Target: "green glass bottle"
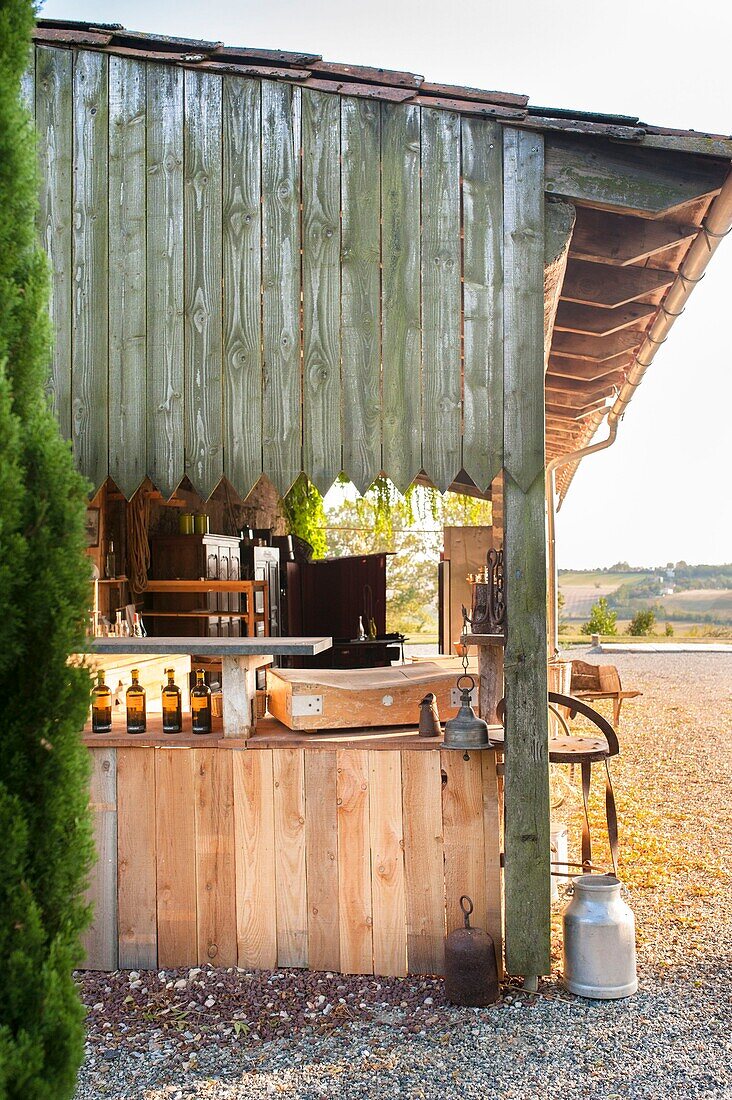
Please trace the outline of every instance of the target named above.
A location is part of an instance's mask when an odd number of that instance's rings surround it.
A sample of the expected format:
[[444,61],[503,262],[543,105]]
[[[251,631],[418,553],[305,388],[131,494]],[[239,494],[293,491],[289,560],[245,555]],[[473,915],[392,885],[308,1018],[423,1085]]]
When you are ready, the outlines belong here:
[[167,733],[174,733],[182,731],[182,705],[181,692],[174,682],[174,668],[166,668],[167,682],[162,691],[162,719],[163,731]]
[[196,673],[196,684],[191,690],[190,696],[191,708],[192,731],[197,734],[206,734],[211,732],[212,725],[211,718],[211,692],[204,678],[204,670],[198,669]]
[[126,692],[127,728],[127,733],[140,733],[146,731],[146,695],[145,690],[139,683],[139,670],[133,669],[131,673],[132,683]]
[[110,732],[112,723],[112,694],[110,688],[104,683],[104,672],[100,670],[97,674],[97,682],[92,691],[92,731],[97,732]]

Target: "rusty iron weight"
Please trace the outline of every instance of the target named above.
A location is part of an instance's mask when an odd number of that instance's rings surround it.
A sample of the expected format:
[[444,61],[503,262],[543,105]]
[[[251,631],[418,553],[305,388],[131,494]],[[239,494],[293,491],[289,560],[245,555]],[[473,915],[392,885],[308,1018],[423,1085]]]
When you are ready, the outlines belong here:
[[474,907],[471,898],[464,894],[460,899],[460,905],[464,915],[465,927],[453,931],[447,936],[445,944],[445,997],[451,1004],[467,1007],[485,1007],[496,1002],[500,995],[495,947],[492,937],[484,930],[470,926],[470,917]]

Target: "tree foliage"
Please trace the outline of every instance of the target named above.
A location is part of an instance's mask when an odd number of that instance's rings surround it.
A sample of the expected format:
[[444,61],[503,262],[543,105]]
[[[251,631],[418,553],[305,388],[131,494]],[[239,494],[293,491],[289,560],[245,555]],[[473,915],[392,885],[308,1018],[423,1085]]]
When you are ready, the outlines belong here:
[[327,551],[325,529],[326,519],[322,496],[317,488],[309,480],[305,474],[301,474],[284,498],[283,507],[289,533],[296,535],[308,543],[313,548],[313,557],[317,559],[324,557]]
[[605,597],[600,597],[592,606],[588,622],[582,625],[581,633],[587,635],[595,634],[604,635],[615,635],[617,631],[617,614],[609,609],[608,602]]
[[50,340],[46,265],[36,242],[35,217],[37,202],[36,156],[32,130],[19,98],[20,80],[27,63],[35,10],[29,0],[6,0],[0,7],[0,608],[0,676],[3,686],[3,746],[0,758],[0,966],[4,985],[0,999],[0,1097],[10,1100],[61,1100],[72,1095],[83,1050],[83,1012],[71,971],[81,960],[79,935],[89,919],[83,892],[93,852],[87,806],[88,759],[79,737],[89,702],[89,672],[68,664],[69,654],[83,648],[89,595],[89,568],[83,552],[86,485],[74,470],[69,446],[62,441],[46,395]]
[[627,634],[634,636],[646,636],[652,634],[656,619],[654,611],[647,608],[638,611],[633,617],[627,628]]
[[473,526],[491,523],[491,507],[489,502],[449,493],[442,496],[433,489],[417,486],[402,497],[387,479],[381,478],[367,494],[357,499],[345,498],[327,510],[328,553],[334,556],[388,551],[394,554],[387,563],[387,628],[409,634],[435,633],[437,629],[438,564],[442,545],[444,525]]

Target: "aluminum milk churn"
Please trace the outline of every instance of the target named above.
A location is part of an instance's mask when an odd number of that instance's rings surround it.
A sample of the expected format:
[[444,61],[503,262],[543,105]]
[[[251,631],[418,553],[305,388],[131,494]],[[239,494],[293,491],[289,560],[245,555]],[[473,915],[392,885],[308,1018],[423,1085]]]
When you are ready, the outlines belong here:
[[564,984],[570,993],[596,999],[619,999],[635,993],[637,988],[634,915],[621,896],[621,882],[612,874],[584,874],[573,879],[573,895],[563,915],[564,965]]

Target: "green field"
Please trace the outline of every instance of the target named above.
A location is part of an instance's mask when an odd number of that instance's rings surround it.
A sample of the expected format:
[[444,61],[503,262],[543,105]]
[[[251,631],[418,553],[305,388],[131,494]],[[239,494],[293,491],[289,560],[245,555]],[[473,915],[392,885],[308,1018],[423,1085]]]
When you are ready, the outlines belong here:
[[591,572],[583,572],[562,572],[559,576],[559,587],[562,589],[579,586],[583,587],[592,586],[608,587],[613,591],[623,584],[642,581],[651,575],[650,572],[638,572],[618,573],[601,571]]

